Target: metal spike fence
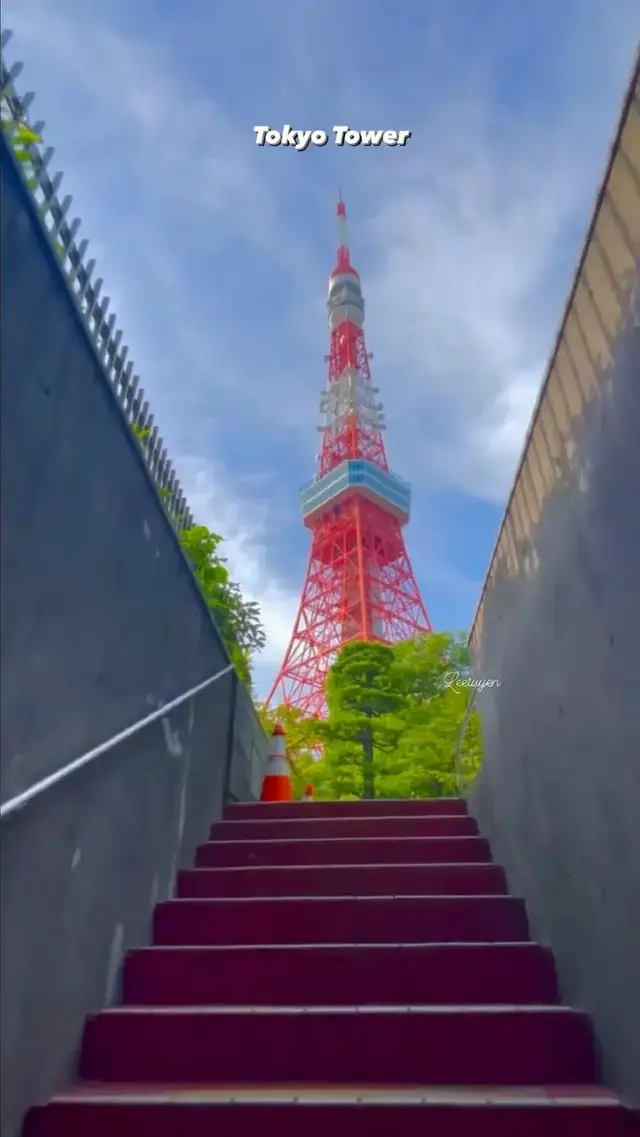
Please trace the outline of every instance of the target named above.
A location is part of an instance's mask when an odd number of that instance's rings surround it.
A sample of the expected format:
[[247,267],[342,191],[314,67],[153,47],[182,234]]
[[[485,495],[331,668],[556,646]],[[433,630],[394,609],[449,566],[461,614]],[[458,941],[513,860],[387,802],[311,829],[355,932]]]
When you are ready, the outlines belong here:
[[116,327],[116,314],[109,312],[110,298],[102,295],[103,279],[93,280],[95,261],[87,258],[89,240],[77,238],[81,223],[78,217],[68,223],[67,217],[72,201],[71,196],[58,197],[63,174],[57,173],[50,178],[48,171],[54,151],[42,145],[43,121],[32,122],[28,113],[35,97],[32,91],[20,97],[13,86],[24,66],[17,62],[9,68],[5,62],[4,50],[12,35],[11,31],[2,31],[0,51],[0,103],[3,121],[28,127],[39,140],[21,146],[29,158],[26,164],[17,160],[10,144],[8,148],[15,161],[25,188],[33,200],[44,231],[55,252],[69,291],[83,319],[106,378],[115,393],[133,435],[140,448],[169,518],[177,530],[189,528],[194,522],[185,497],[156,425],[127,347],[122,345],[123,332]]

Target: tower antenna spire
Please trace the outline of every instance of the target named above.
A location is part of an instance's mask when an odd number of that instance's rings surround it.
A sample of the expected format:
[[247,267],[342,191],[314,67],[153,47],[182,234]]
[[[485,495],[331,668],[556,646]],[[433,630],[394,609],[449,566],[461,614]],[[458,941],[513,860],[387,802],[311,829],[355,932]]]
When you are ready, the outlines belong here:
[[350,258],[346,217],[346,206],[342,194],[342,190],[339,186],[338,193],[338,201],[336,207],[337,233],[337,269],[343,269],[352,268]]
[[351,263],[346,228],[346,209],[340,186],[336,211],[338,230],[337,263],[329,278],[327,309],[330,337],[327,383],[320,398],[322,444],[315,478],[301,490],[302,518],[311,535],[310,558],[292,638],[265,705],[281,704],[299,709],[304,715],[321,716],[326,713],[325,688],[326,674],[343,644],[355,640],[395,643],[432,630],[407,554],[402,529],[409,519],[411,494],[409,485],[389,470],[383,438],[385,426],[384,411],[372,382],[364,332],[365,306],[359,276]]

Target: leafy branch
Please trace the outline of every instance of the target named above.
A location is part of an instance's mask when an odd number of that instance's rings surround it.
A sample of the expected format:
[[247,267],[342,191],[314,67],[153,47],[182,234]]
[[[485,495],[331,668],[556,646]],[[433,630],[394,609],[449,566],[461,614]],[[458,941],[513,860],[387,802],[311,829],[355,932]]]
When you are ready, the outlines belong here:
[[[253,655],[264,648],[266,641],[259,605],[255,602],[245,600],[239,585],[231,579],[225,558],[220,555],[220,547],[223,543],[223,538],[201,525],[194,525],[184,529],[177,529],[177,536],[199,584],[206,603],[215,621],[239,678],[249,686],[251,682],[251,660]],[[151,429],[135,422],[131,425],[133,432],[145,453]],[[160,486],[159,493],[165,504],[171,491]]]
[[251,678],[251,656],[265,647],[266,637],[258,604],[244,599],[239,585],[231,579],[225,559],[218,552],[223,539],[203,526],[196,525],[178,532],[179,540],[190,563],[240,679],[249,685]]

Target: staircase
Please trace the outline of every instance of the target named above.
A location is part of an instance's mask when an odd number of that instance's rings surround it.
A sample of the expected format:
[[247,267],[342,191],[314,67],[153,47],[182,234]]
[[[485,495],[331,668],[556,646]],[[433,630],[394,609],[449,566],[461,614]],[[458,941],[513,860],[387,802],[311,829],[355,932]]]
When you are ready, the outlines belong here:
[[340,1137],[627,1137],[640,1134],[640,1121],[595,1083],[594,1047],[587,1018],[559,1005],[552,957],[529,939],[523,902],[506,894],[505,879],[461,800],[232,805],[197,854],[197,867],[180,875],[177,898],[156,906],[153,947],[132,952],[124,962],[123,1006],[105,1011],[87,1021],[80,1061],[80,1083],[27,1115],[24,1137]]

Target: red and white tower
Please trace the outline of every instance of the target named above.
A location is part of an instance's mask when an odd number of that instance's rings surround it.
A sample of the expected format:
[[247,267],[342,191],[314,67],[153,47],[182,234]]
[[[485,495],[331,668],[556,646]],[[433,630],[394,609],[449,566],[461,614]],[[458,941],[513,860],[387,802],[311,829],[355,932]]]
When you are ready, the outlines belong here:
[[382,433],[385,427],[383,410],[372,382],[363,328],[364,302],[358,273],[352,265],[347,241],[345,204],[340,199],[337,208],[339,238],[336,266],[329,279],[327,308],[330,333],[327,383],[320,402],[322,442],[316,477],[301,490],[302,519],[313,535],[306,578],[290,644],[266,705],[285,704],[317,717],[324,713],[326,674],[342,644],[357,639],[394,643],[432,630],[406,551],[402,531],[410,516],[410,486],[389,470]]

